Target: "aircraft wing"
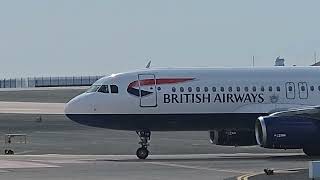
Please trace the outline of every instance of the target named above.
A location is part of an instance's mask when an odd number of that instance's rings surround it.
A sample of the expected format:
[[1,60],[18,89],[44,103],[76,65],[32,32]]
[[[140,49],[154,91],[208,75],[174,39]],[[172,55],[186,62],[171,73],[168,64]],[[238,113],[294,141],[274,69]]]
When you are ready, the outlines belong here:
[[0,114],[64,114],[64,111],[65,103],[49,103],[31,102],[0,102]]
[[306,106],[308,107],[296,108],[289,109],[285,111],[281,111],[270,114],[270,116],[298,116],[303,117],[310,118],[318,120],[320,120],[320,106]]

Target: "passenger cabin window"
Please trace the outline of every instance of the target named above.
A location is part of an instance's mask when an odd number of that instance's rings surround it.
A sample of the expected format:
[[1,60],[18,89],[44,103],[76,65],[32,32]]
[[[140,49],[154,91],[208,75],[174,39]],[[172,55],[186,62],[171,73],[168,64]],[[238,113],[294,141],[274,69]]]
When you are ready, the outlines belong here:
[[240,93],[240,87],[236,87],[238,93],[239,91]]
[[310,90],[313,91],[314,91],[314,86],[310,86]]
[[222,92],[224,92],[224,87],[221,87],[220,90]]
[[264,90],[264,86],[261,86],[261,91],[264,92],[265,88]]
[[245,92],[248,92],[249,88],[247,87],[244,88]]
[[192,87],[188,87],[188,92],[192,92]]
[[277,88],[276,88],[279,93],[280,91],[280,87],[278,85]]
[[256,87],[254,85],[252,88],[253,92],[256,92]]
[[180,92],[184,92],[184,88],[182,87],[180,87]]
[[114,85],[110,85],[111,93],[118,93],[118,86]]
[[269,91],[272,92],[272,86],[269,86]]
[[96,92],[100,87],[100,85],[93,85],[85,92],[87,93]]
[[174,87],[172,87],[172,92],[176,92],[176,88]]
[[209,88],[208,90],[208,87],[204,87],[204,91],[207,92],[208,92]]
[[[212,87],[212,91],[215,92],[216,92],[216,87]],[[320,90],[320,85],[319,88]]]
[[228,90],[230,92],[232,92],[232,87],[229,87]]
[[200,92],[200,87],[196,87],[196,91],[199,92]]
[[107,85],[103,85],[99,88],[98,92],[105,93],[109,93],[109,90]]

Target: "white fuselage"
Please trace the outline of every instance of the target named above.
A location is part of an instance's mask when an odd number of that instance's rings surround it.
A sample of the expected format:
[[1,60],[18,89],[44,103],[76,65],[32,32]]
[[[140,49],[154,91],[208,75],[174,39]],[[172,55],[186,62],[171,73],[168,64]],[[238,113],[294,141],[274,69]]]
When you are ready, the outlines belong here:
[[[193,115],[193,119],[197,115],[206,115],[205,121],[209,121],[212,114],[212,118],[219,117],[223,120],[243,115],[242,120],[248,114],[255,115],[253,121],[257,118],[259,114],[266,114],[291,108],[318,105],[320,100],[320,81],[318,80],[320,76],[320,68],[316,67],[269,67],[267,68],[208,68],[162,69],[150,69],[118,74],[102,78],[95,83],[94,86],[106,85],[109,91],[108,93],[98,92],[90,92],[82,94],[70,101],[66,107],[65,112],[71,119],[80,118],[83,114],[87,119],[90,115],[94,120],[94,115],[98,115],[99,123],[108,123],[111,118],[139,118],[143,116],[153,115],[155,116],[149,116],[165,123],[160,125],[164,127],[167,122],[170,130],[174,130],[173,126],[171,122],[177,122],[177,126],[181,125],[181,118],[188,118],[188,115]],[[111,93],[111,85],[117,87],[117,92]],[[195,124],[202,119],[198,118],[194,119]],[[134,124],[137,119],[129,120]],[[208,129],[212,129],[214,125],[212,123]],[[221,118],[222,113],[227,117]],[[120,123],[118,129],[122,129]],[[146,125],[140,128],[148,128]],[[104,121],[102,116],[106,116]],[[202,127],[205,122],[201,122]],[[158,117],[154,115],[163,115]],[[229,116],[233,114],[236,116]]]

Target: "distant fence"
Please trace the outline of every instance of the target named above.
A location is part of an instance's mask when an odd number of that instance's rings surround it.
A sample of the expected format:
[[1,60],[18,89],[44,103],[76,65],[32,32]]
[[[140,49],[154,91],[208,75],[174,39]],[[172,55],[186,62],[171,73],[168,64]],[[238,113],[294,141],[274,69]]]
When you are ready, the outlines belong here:
[[103,76],[74,76],[72,77],[39,77],[25,78],[5,79],[1,79],[0,82],[0,88],[25,88],[44,87],[58,87],[79,86],[88,86],[92,85],[92,84]]

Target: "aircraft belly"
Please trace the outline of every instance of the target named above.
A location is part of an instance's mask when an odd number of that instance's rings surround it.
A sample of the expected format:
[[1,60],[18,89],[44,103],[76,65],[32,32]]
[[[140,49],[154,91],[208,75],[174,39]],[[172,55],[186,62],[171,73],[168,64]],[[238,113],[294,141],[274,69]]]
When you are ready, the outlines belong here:
[[68,114],[67,116],[72,120],[81,124],[97,127],[107,128],[111,129],[128,130],[137,130],[146,129],[154,131],[197,131],[217,129],[254,129],[254,124],[257,117],[267,114],[253,113],[201,113],[195,114],[189,113],[187,114]]

